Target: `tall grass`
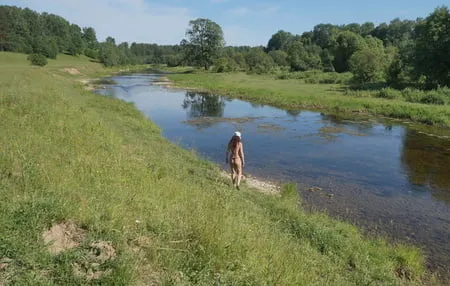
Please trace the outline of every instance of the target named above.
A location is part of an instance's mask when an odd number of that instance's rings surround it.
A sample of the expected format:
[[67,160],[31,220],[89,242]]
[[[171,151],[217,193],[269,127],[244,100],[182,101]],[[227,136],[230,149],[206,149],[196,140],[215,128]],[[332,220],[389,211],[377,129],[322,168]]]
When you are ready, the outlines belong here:
[[[91,283],[107,285],[327,285],[410,285],[432,283],[424,269],[424,257],[418,249],[402,245],[390,245],[381,239],[364,237],[356,227],[332,219],[322,214],[309,214],[301,209],[295,186],[286,186],[281,196],[267,196],[245,188],[238,193],[222,179],[216,166],[170,143],[160,135],[160,129],[147,119],[131,104],[87,92],[75,81],[80,76],[61,72],[57,61],[44,68],[31,67],[24,58],[0,52],[0,61],[8,61],[9,68],[0,68],[0,114],[2,125],[0,132],[0,257],[12,260],[0,275],[0,284],[27,285],[83,285],[89,282],[73,274],[72,265],[83,258],[90,241],[111,241],[117,252],[117,258],[103,267],[112,271]],[[74,221],[87,232],[81,246],[54,256],[47,252],[42,237],[43,230],[61,221]],[[102,72],[102,68],[83,59],[71,63],[83,74]]]
[[[170,77],[178,86],[215,92],[235,97],[284,108],[296,108],[325,109],[338,112],[367,112],[372,114],[404,119],[422,123],[446,127],[450,127],[450,106],[441,104],[448,102],[448,89],[443,89],[437,93],[416,91],[421,95],[401,95],[396,91],[390,89],[378,91],[362,90],[346,90],[346,86],[341,84],[318,84],[306,83],[310,76],[303,80],[293,79],[278,80],[266,75],[249,75],[242,73],[218,74],[202,73],[200,74],[182,74],[170,75]],[[320,83],[320,76],[314,82]],[[303,72],[302,76],[306,76]]]

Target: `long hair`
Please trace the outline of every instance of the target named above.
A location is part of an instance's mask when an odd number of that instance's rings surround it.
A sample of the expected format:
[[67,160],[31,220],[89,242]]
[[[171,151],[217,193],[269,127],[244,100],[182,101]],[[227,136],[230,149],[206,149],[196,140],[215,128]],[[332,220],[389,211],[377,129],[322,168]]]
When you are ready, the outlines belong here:
[[235,135],[230,139],[230,140],[228,144],[228,148],[232,151],[234,151],[236,149],[238,145],[241,141],[240,137]]

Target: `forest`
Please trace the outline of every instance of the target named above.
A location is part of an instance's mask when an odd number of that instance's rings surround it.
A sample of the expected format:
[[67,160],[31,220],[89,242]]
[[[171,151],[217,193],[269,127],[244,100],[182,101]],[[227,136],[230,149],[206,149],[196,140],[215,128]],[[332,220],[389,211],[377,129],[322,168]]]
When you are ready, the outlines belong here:
[[[143,64],[164,64],[170,67],[181,66],[199,66],[215,72],[226,72],[243,71],[256,74],[273,73],[280,79],[302,77],[298,72],[312,71],[321,71],[336,74],[352,73],[352,83],[367,86],[378,84],[399,88],[411,87],[423,89],[450,87],[450,14],[447,6],[438,7],[425,18],[410,20],[394,19],[388,23],[375,24],[371,22],[341,25],[319,24],[301,35],[281,30],[272,35],[266,46],[251,47],[247,46],[226,46],[223,40],[223,34],[219,25],[208,19],[197,19],[189,24],[196,26],[196,21],[203,20],[214,25],[212,33],[220,38],[218,46],[214,53],[209,53],[207,62],[194,57],[192,47],[187,40],[183,40],[177,45],[160,45],[153,43],[117,43],[113,37],[108,37],[103,41],[98,41],[94,27],[81,27],[59,16],[10,6],[0,6],[0,51],[7,51],[41,55],[47,58],[56,58],[60,52],[76,56],[83,54],[108,66]],[[330,83],[342,77],[333,76]],[[189,37],[189,31],[185,34]]]

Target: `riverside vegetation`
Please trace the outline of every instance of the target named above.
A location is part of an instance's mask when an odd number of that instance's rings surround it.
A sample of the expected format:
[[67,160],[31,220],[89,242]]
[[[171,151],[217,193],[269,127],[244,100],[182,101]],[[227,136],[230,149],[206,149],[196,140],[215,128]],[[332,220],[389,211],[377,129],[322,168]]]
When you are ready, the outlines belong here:
[[348,85],[349,75],[345,74],[314,72],[310,71],[294,73],[269,75],[258,75],[242,73],[207,73],[203,72],[177,73],[168,76],[176,86],[226,95],[288,109],[299,109],[303,108],[318,109],[325,109],[337,112],[367,113],[445,127],[450,127],[450,89],[446,88],[427,91],[409,88],[398,90],[390,88],[384,88],[376,90],[354,90]]
[[[295,186],[285,186],[279,196],[268,196],[245,187],[239,192],[233,191],[221,176],[218,167],[169,142],[161,136],[160,130],[131,104],[112,98],[96,95],[86,90],[83,82],[92,77],[117,71],[103,68],[83,57],[77,58],[60,55],[58,60],[49,60],[47,67],[33,67],[26,61],[26,55],[2,52],[0,56],[0,114],[2,125],[0,132],[0,257],[0,284],[79,285],[86,283],[124,285],[133,284],[190,285],[234,284],[245,285],[405,285],[440,284],[424,267],[424,257],[418,249],[402,244],[393,245],[380,238],[365,237],[356,227],[330,218],[322,213],[308,213],[303,210]],[[53,254],[48,251],[43,236],[46,230],[58,225],[74,225],[84,235],[78,235],[78,242],[69,249]],[[103,257],[95,249],[105,244],[111,255],[89,262],[90,257]]]

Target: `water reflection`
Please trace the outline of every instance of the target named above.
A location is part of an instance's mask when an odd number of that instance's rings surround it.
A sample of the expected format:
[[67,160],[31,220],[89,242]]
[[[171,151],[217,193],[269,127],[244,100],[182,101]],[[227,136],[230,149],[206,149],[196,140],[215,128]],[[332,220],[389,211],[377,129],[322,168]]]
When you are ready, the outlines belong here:
[[201,117],[223,117],[224,110],[225,104],[224,98],[220,97],[220,96],[203,93],[193,92],[187,91],[182,105],[183,109],[188,111],[188,117],[191,119]]
[[297,119],[301,113],[301,110],[286,110],[286,114],[292,117],[293,120],[297,120]]
[[407,130],[404,137],[401,160],[408,177],[409,181],[413,184],[421,186],[430,186],[435,189],[431,194],[439,200],[450,202],[450,145],[448,141],[436,137],[426,136],[415,131],[411,130]]

